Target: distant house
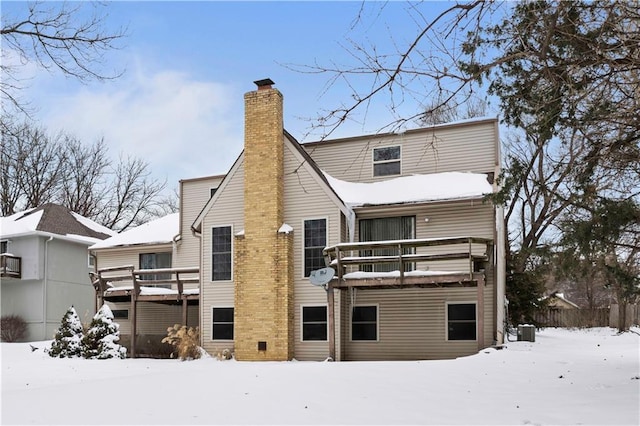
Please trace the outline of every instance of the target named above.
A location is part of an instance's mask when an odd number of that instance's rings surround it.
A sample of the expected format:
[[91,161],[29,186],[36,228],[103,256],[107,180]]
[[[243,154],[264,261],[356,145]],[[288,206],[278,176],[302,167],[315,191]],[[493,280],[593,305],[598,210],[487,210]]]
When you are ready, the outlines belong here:
[[94,269],[93,259],[89,256],[88,247],[116,233],[57,204],[46,204],[40,207],[1,218],[0,226],[1,262],[0,270],[2,281],[0,288],[1,309],[2,315],[18,315],[24,318],[28,325],[27,341],[47,340],[51,339],[68,307],[73,305],[83,321],[89,321],[95,312],[95,294],[88,273]]
[[543,298],[547,300],[547,304],[548,308],[553,309],[580,309],[580,307],[576,304],[565,297],[564,293],[558,292],[554,292]]
[[[107,241],[92,247],[100,265],[99,295],[116,309],[139,306],[139,318],[127,320],[140,330],[165,318],[163,313],[144,315],[142,306],[169,300],[182,305],[182,317],[193,318],[189,306],[197,306],[202,348],[213,354],[229,348],[239,360],[324,360],[405,360],[451,358],[470,354],[503,340],[505,276],[504,248],[505,234],[502,209],[485,198],[499,189],[494,177],[500,174],[500,155],[497,118],[476,119],[412,130],[301,144],[283,128],[283,97],[270,80],[257,81],[257,90],[245,94],[245,148],[226,175],[181,182],[179,229],[173,237],[153,242],[106,247]],[[171,254],[171,273],[171,280],[145,280],[140,255],[162,251]],[[194,266],[199,275],[190,287],[177,278],[179,268]],[[129,265],[133,286],[121,276],[110,281],[109,274],[122,265]],[[323,285],[309,279],[328,265],[335,276]]]

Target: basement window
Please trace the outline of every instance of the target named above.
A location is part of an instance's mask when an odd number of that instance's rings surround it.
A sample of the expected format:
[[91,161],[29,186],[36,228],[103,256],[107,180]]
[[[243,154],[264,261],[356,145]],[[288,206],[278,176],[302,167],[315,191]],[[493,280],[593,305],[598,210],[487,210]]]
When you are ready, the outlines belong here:
[[234,340],[234,308],[229,307],[219,308],[214,307],[212,310],[212,340]]
[[327,317],[327,306],[302,306],[302,341],[327,341],[328,334],[327,329],[328,322]]
[[354,306],[352,311],[351,330],[351,337],[352,341],[378,341],[378,307],[374,305],[372,306]]
[[129,313],[128,309],[112,309],[112,312],[114,319],[118,320],[127,320],[129,317]]
[[390,147],[373,148],[373,176],[380,176],[401,175],[401,146],[392,146]]
[[477,321],[476,314],[476,303],[447,303],[447,340],[461,340],[472,341],[476,340],[476,325]]

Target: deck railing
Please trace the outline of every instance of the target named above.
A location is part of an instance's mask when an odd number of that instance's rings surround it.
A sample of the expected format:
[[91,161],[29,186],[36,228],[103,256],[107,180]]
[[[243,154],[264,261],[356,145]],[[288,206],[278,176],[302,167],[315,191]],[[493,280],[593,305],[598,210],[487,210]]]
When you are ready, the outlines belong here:
[[[402,282],[407,271],[409,265],[415,265],[419,262],[423,265],[429,265],[429,263],[456,260],[467,260],[469,276],[478,271],[476,265],[487,262],[492,254],[493,246],[493,240],[485,238],[466,236],[458,237],[426,239],[413,239],[367,242],[341,243],[327,247],[323,251],[327,265],[336,269],[339,281],[341,281],[348,267],[360,268],[366,265],[384,265],[395,264],[399,273],[400,282]],[[475,248],[479,245],[484,246]]]
[[0,254],[0,273],[2,277],[13,278],[21,279],[21,257],[18,257],[4,253]]

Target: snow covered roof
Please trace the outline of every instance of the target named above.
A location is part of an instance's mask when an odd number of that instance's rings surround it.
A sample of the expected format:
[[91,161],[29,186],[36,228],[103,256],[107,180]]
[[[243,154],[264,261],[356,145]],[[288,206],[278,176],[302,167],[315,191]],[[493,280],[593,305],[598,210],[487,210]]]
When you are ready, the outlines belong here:
[[61,238],[72,241],[92,244],[116,234],[115,232],[89,219],[77,214],[62,206],[51,203],[42,206],[0,218],[0,237],[5,238],[14,238],[32,235],[43,235],[48,236],[57,235]]
[[423,202],[472,198],[480,198],[485,195],[493,192],[492,185],[487,181],[487,174],[454,172],[439,173],[398,177],[383,181],[368,183],[358,183],[343,181],[324,173],[327,180],[338,196],[351,208],[360,206]]
[[179,213],[173,213],[158,219],[151,221],[139,226],[125,231],[95,244],[89,248],[90,250],[119,247],[148,244],[158,244],[171,243],[173,239],[179,232]]

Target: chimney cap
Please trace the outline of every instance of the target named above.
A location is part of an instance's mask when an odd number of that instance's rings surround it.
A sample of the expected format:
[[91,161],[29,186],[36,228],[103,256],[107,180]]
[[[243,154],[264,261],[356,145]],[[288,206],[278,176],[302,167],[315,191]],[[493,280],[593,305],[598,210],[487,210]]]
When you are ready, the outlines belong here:
[[257,85],[259,89],[266,89],[271,88],[271,85],[276,84],[269,78],[264,79],[255,81],[253,83]]

